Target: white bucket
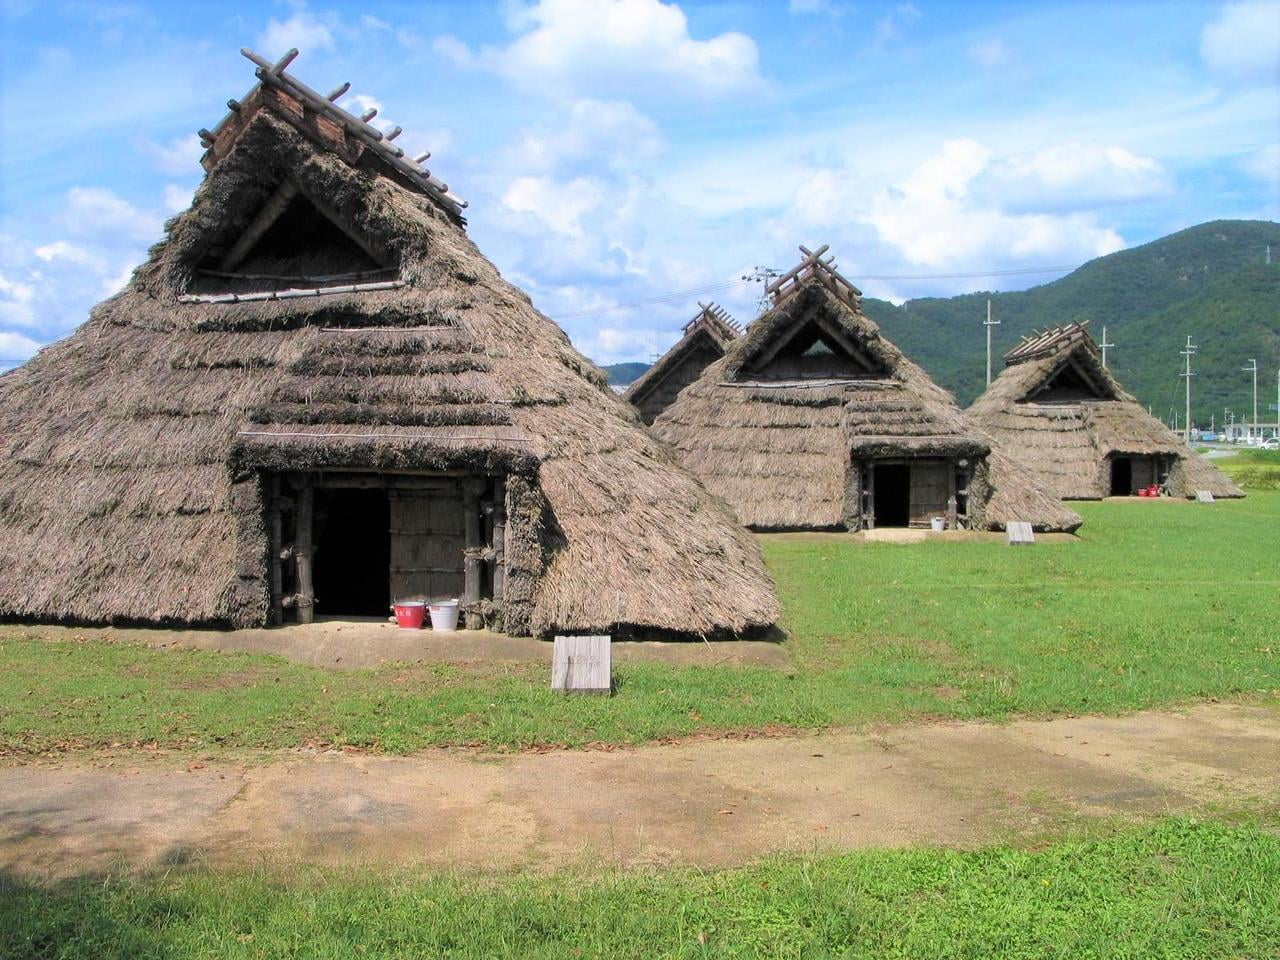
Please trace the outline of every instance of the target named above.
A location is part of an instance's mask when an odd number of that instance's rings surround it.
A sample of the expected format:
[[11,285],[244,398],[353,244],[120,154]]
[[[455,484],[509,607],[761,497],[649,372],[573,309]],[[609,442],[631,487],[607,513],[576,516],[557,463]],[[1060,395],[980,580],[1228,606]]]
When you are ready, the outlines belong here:
[[944,532],[946,525],[946,520],[942,517],[934,517],[930,519],[931,530],[934,532]]
[[456,632],[459,613],[459,604],[457,598],[451,600],[429,603],[429,614],[433,631],[446,632]]

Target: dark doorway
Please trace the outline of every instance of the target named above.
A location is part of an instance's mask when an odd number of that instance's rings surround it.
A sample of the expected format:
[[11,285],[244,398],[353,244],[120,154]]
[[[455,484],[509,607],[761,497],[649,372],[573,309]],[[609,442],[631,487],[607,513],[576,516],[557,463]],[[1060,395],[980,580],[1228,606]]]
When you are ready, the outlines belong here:
[[1132,476],[1133,468],[1131,459],[1126,457],[1114,457],[1111,464],[1111,486],[1110,495],[1115,496],[1130,496],[1133,492]]
[[314,585],[317,616],[374,616],[384,619],[388,614],[390,599],[390,525],[388,496],[384,490],[320,489],[316,490]]
[[878,464],[874,467],[875,521],[876,527],[908,527],[910,519],[910,466],[905,464]]

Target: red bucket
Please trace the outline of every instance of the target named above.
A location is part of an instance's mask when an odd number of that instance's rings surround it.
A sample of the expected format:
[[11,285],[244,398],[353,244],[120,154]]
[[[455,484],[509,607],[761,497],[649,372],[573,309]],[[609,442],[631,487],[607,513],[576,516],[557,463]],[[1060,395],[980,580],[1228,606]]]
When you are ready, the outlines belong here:
[[396,602],[393,607],[397,624],[401,629],[419,629],[423,627],[426,610],[426,604],[421,601]]

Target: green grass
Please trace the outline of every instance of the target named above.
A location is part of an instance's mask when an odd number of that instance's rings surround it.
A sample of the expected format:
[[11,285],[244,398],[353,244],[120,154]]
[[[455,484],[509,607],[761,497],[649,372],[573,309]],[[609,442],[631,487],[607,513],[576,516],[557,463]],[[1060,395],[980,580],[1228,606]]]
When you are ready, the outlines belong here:
[[1225,472],[1240,485],[1251,490],[1280,490],[1280,451],[1270,451],[1245,449],[1232,456],[1213,460],[1214,465]]
[[15,754],[141,744],[189,750],[284,748],[315,741],[400,753],[447,742],[505,746],[643,741],[701,731],[779,726],[808,728],[923,717],[981,718],[1125,711],[1203,698],[1276,696],[1280,691],[1280,560],[1280,492],[1253,492],[1247,500],[1204,505],[1180,502],[1079,504],[1086,521],[1080,541],[1011,549],[998,542],[892,544],[813,539],[767,538],[764,550],[783,600],[792,666],[789,670],[626,663],[616,668],[619,690],[614,698],[565,698],[550,694],[545,664],[395,666],[363,671],[328,671],[261,656],[166,650],[92,642],[41,642],[10,628],[0,638],[0,751]]
[[773,859],[750,867],[721,871],[610,872],[578,875],[482,877],[397,871],[304,869],[213,872],[197,868],[135,878],[122,875],[53,885],[30,885],[0,878],[0,956],[15,960],[91,958],[95,960],[412,957],[451,958],[974,958],[1265,958],[1280,953],[1280,841],[1270,824],[1225,825],[1173,819],[1099,839],[1064,840],[1035,851],[1001,847],[972,852],[925,850],[864,852],[818,859]]

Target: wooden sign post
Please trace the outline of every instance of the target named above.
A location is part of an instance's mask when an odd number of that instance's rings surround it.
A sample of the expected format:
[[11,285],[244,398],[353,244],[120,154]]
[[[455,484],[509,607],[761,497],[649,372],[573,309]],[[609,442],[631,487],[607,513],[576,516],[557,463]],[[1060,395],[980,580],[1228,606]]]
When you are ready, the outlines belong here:
[[1008,545],[1029,545],[1035,542],[1034,534],[1031,522],[1021,521],[1009,521],[1006,525],[1007,539]]
[[609,695],[612,689],[611,668],[611,638],[607,636],[555,636],[554,641],[552,675],[552,690],[563,693],[587,693]]

